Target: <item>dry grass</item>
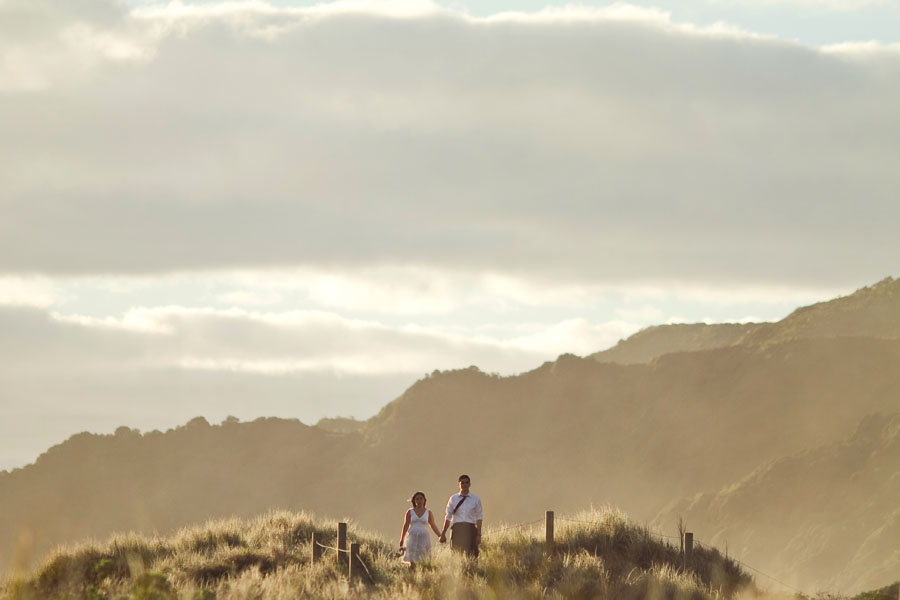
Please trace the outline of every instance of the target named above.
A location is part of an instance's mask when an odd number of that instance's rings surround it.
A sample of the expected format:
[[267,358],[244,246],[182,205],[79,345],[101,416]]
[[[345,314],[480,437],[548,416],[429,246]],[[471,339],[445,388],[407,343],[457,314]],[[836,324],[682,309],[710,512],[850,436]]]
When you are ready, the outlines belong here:
[[132,598],[150,600],[194,599],[401,598],[408,600],[526,598],[565,598],[695,600],[730,598],[741,590],[753,590],[750,577],[715,552],[697,551],[693,567],[684,570],[678,550],[657,540],[612,509],[582,513],[558,522],[555,554],[546,557],[542,529],[487,530],[480,558],[475,562],[451,554],[444,546],[436,545],[432,560],[409,569],[393,556],[393,547],[375,536],[350,529],[349,541],[361,543],[361,552],[367,571],[359,582],[348,583],[345,570],[328,550],[320,563],[311,563],[311,534],[316,531],[325,545],[336,546],[336,522],[318,522],[310,515],[275,511],[249,522],[233,519],[182,530],[167,538],[149,538],[131,534],[115,536],[104,545],[92,543],[57,550],[32,574],[2,583],[0,596],[14,600],[37,600],[47,598],[108,599]]

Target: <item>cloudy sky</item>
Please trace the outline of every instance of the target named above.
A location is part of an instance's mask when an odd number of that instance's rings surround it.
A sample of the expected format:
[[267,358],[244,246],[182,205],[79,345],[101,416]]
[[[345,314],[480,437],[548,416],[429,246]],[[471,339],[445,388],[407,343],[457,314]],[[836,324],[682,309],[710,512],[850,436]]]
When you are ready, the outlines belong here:
[[504,375],[526,371],[563,353],[590,354],[652,323],[778,320],[800,305],[828,299],[898,273],[900,202],[900,2],[892,0],[691,0],[663,2],[555,4],[536,0],[433,3],[425,0],[231,1],[0,0],[0,470],[22,466],[77,431],[110,432],[121,425],[147,430],[177,426],[192,418],[285,416],[312,423],[325,416],[369,417],[426,372],[473,366]]

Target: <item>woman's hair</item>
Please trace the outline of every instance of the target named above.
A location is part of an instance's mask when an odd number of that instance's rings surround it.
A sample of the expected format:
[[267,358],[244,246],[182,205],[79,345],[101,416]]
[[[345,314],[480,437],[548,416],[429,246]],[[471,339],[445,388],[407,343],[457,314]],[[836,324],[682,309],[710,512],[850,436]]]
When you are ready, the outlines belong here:
[[427,499],[423,491],[417,491],[411,496],[410,501],[413,507],[415,507],[415,500],[416,496],[421,495],[423,498],[423,506],[427,503]]

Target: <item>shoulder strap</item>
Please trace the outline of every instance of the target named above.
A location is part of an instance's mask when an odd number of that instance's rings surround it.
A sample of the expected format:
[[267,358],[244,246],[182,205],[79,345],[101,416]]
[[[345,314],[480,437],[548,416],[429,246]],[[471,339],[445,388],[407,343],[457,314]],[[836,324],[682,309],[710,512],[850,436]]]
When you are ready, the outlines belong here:
[[469,497],[467,496],[462,496],[461,500],[459,501],[453,510],[451,514],[455,514],[460,507],[463,502]]

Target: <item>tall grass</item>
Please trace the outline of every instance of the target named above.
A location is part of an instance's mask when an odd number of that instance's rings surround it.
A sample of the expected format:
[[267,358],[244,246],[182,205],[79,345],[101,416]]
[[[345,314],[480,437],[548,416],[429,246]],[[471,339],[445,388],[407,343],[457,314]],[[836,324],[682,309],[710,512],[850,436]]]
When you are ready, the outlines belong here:
[[184,529],[167,538],[120,535],[101,545],[94,542],[58,549],[32,574],[6,580],[0,587],[0,596],[14,600],[38,600],[46,598],[175,600],[188,599],[402,598],[411,600],[525,598],[594,598],[602,600],[698,600],[730,598],[754,588],[750,577],[715,551],[696,550],[693,563],[685,568],[677,548],[658,541],[649,532],[630,523],[615,510],[585,512],[557,522],[555,553],[546,556],[541,528],[486,529],[480,557],[475,561],[451,554],[445,546],[435,545],[433,558],[410,569],[393,556],[394,547],[376,536],[350,529],[350,541],[359,543],[366,571],[358,582],[348,583],[345,569],[328,550],[320,562],[311,564],[311,535],[315,530],[326,546],[336,546],[336,522],[319,522],[306,513],[273,512],[248,522],[232,519]]

